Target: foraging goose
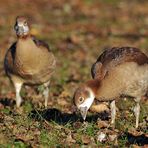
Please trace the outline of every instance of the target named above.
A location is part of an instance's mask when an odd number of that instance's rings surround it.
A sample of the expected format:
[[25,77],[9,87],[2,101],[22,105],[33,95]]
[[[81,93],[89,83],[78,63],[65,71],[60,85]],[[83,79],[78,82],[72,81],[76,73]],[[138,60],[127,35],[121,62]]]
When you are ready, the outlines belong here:
[[142,96],[143,96],[147,93],[148,89],[148,57],[138,49],[137,48],[127,47],[123,47],[119,48],[115,47],[107,50],[100,55],[100,56],[97,60],[93,65],[91,70],[93,79],[88,81],[81,86],[75,91],[74,98],[74,102],[77,107],[80,111],[83,118],[85,120],[87,113],[88,110],[92,104],[95,98],[100,101],[112,101],[110,106],[111,108],[111,123],[114,124],[115,120],[116,111],[115,100],[116,100],[122,96],[130,96],[134,98],[135,98],[136,104],[134,111],[136,118],[136,129],[138,126],[139,121],[140,107],[139,103],[140,101]]
[[47,106],[48,100],[48,94],[49,90],[48,86],[50,82],[50,79],[55,68],[56,62],[55,58],[51,51],[46,43],[40,40],[38,40],[30,35],[30,29],[26,18],[22,16],[17,16],[16,21],[14,28],[16,32],[17,37],[17,41],[14,43],[12,45],[8,50],[5,57],[4,64],[5,70],[10,79],[13,83],[16,91],[16,103],[17,107],[20,107],[22,100],[21,96],[20,95],[20,91],[23,84],[30,85],[38,85],[43,84],[45,88],[43,94],[45,98],[45,106]]

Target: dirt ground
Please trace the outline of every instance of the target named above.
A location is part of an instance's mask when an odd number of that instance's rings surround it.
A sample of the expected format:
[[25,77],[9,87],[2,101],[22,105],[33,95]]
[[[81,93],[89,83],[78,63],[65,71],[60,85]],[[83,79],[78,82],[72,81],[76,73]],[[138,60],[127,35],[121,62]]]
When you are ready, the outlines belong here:
[[[132,147],[136,148],[141,147],[145,148],[148,147],[148,103],[147,99],[142,99],[141,104],[141,111],[139,128],[135,130],[135,118],[133,114],[133,109],[135,102],[129,98],[118,101],[117,105],[118,109],[115,128],[109,126],[110,116],[110,112],[105,112],[99,113],[93,112],[89,112],[85,123],[83,122],[79,112],[75,112],[74,106],[72,100],[74,91],[79,85],[87,80],[91,79],[91,75],[90,70],[92,65],[103,50],[109,47],[122,46],[130,46],[139,48],[148,55],[148,1],[140,0],[80,0],[20,0],[0,0],[0,148],[9,148],[42,147],[55,147],[59,148],[68,147],[119,147]],[[39,39],[45,40],[49,45],[57,60],[57,66],[51,82],[48,106],[48,108],[44,109],[44,99],[41,94],[42,90],[42,86],[30,87],[23,87],[21,94],[23,98],[23,103],[19,110],[15,107],[15,91],[13,86],[5,74],[3,67],[3,62],[6,51],[15,40],[16,42],[16,36],[13,28],[16,16],[23,15],[27,16],[31,25],[31,33]],[[103,134],[105,137],[101,142],[100,138]]]

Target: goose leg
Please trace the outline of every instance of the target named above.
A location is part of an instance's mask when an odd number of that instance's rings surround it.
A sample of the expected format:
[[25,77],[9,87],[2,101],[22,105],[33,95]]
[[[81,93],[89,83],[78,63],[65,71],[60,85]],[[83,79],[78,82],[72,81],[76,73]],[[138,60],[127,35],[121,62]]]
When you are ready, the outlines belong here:
[[110,105],[111,111],[111,124],[114,124],[115,123],[116,109],[115,100],[113,100]]
[[49,94],[49,87],[48,87],[50,83],[51,82],[48,82],[43,84],[44,86],[43,97],[44,95],[45,101],[45,107],[47,107]]
[[139,96],[136,100],[136,106],[134,108],[134,112],[136,119],[136,128],[138,128],[139,120],[140,111],[140,107],[139,103],[141,98]]
[[20,95],[20,91],[23,83],[18,83],[14,82],[15,89],[16,93],[16,106],[19,107],[20,107],[22,100],[21,96]]

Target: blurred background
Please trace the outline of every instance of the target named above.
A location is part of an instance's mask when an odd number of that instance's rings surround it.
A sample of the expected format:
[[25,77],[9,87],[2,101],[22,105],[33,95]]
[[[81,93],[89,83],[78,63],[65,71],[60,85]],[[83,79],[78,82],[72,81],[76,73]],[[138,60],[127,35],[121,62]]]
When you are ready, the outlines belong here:
[[[21,15],[27,16],[31,25],[31,34],[35,35],[39,39],[46,41],[57,59],[57,68],[52,81],[50,92],[50,100],[48,104],[49,107],[55,107],[64,112],[71,113],[72,111],[72,98],[74,90],[79,86],[79,84],[91,78],[90,69],[92,65],[103,50],[109,47],[120,46],[131,46],[139,48],[148,55],[148,1],[142,0],[69,0],[0,0],[0,99],[2,100],[6,98],[9,100],[14,100],[15,96],[14,88],[6,76],[3,67],[3,61],[6,51],[15,40],[16,42],[16,36],[13,28],[16,16]],[[40,95],[36,100],[37,92],[28,87],[28,90],[21,90],[26,102],[28,99],[30,104],[37,104],[37,106],[41,107],[44,100]],[[12,110],[11,106],[4,106],[1,100],[0,110],[7,107],[8,111]]]
[[[90,68],[92,64],[96,59],[99,55],[102,50],[108,47],[119,46],[131,46],[138,47],[146,53],[148,52],[148,12],[147,8],[148,6],[148,2],[143,0],[131,0],[130,2],[127,0],[122,1],[110,0],[42,0],[34,0],[36,1],[28,0],[0,0],[0,7],[1,5],[0,14],[0,61],[2,66],[3,61],[6,51],[10,46],[16,39],[15,33],[13,29],[14,24],[16,16],[20,15],[24,15],[28,17],[30,23],[32,28],[31,33],[37,37],[37,38],[45,40],[49,44],[51,48],[58,60],[59,65],[57,70],[62,71],[66,73],[66,75],[60,76],[61,81],[65,81],[61,79],[68,79],[72,77],[76,77],[76,75],[80,75],[82,73],[79,71],[85,71],[84,75],[81,75],[80,81],[90,78]],[[67,74],[64,70],[68,71]]]

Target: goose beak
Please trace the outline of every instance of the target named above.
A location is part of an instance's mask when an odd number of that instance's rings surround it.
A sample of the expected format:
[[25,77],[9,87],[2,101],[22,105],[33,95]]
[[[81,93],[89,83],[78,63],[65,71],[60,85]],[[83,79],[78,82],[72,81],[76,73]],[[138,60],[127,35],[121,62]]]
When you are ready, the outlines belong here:
[[80,107],[80,112],[84,121],[85,121],[88,109],[87,107]]

